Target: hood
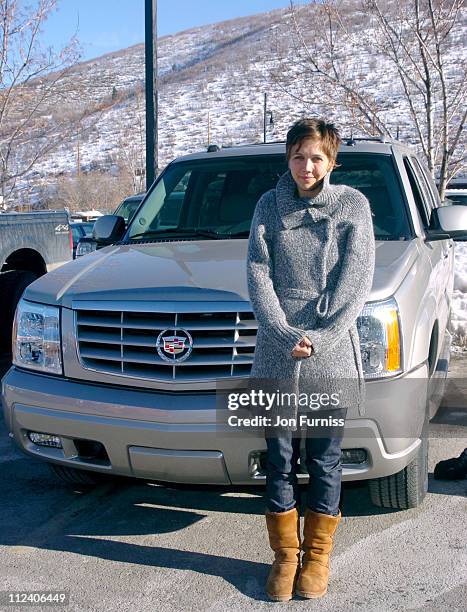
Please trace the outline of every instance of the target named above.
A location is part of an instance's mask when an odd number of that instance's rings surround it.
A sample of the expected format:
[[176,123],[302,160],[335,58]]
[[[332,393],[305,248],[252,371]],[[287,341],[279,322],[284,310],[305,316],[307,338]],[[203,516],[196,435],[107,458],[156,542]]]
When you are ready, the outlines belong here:
[[[153,244],[111,246],[68,263],[38,279],[27,288],[24,297],[32,301],[71,308],[74,301],[116,301],[120,302],[166,300],[188,301],[195,300],[249,301],[246,276],[246,261],[248,241],[244,239],[226,240],[175,241]],[[405,242],[376,242],[376,265],[371,300],[382,299],[393,294],[411,267],[418,253],[415,241]]]
[[26,298],[32,301],[53,304],[58,303],[71,309],[74,301],[144,301],[167,300],[188,301],[200,299],[207,300],[248,301],[246,282],[246,268],[247,240],[207,240],[203,241],[178,241],[153,244],[111,246],[77,259],[40,278],[27,288]]

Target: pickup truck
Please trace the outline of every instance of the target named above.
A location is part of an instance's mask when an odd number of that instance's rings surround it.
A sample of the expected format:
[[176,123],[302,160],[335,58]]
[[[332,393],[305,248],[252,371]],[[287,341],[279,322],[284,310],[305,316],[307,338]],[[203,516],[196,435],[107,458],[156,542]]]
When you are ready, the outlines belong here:
[[0,330],[0,352],[9,352],[11,348],[11,330],[16,305],[24,290],[29,284],[41,276],[69,261],[72,257],[72,242],[67,213],[63,211],[34,212],[28,213],[0,213],[0,319],[2,323]]
[[[246,278],[246,255],[252,215],[259,197],[273,187],[286,168],[285,144],[264,144],[213,150],[181,157],[169,164],[150,189],[128,227],[122,217],[110,215],[99,218],[92,231],[98,248],[29,285],[15,312],[13,365],[2,380],[2,399],[8,433],[25,453],[48,462],[56,474],[71,482],[92,483],[107,475],[123,475],[166,482],[245,485],[265,483],[265,439],[260,435],[235,436],[218,422],[218,386],[248,379],[254,354],[257,324],[249,301]],[[427,490],[428,422],[440,404],[449,363],[451,339],[449,325],[453,284],[454,241],[467,239],[467,208],[441,203],[433,180],[412,150],[397,142],[350,139],[343,143],[330,182],[347,184],[365,193],[371,205],[376,243],[376,264],[371,294],[357,322],[366,393],[366,413],[351,409],[347,414],[342,451],[343,480],[367,480],[374,505],[395,508],[412,508],[421,503]],[[299,481],[307,482],[308,474],[300,467]]]

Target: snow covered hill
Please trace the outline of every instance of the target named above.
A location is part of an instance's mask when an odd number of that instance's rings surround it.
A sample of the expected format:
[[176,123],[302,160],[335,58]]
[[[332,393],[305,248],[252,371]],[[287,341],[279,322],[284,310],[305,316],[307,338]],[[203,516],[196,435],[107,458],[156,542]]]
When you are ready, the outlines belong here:
[[[205,148],[208,143],[208,124],[211,142],[222,146],[262,141],[263,127],[263,95],[268,93],[268,110],[272,112],[273,122],[268,129],[268,140],[283,140],[290,124],[304,113],[319,113],[335,119],[344,134],[356,133],[351,117],[323,104],[322,92],[314,86],[313,78],[303,79],[295,59],[287,8],[266,13],[196,28],[159,39],[159,168],[163,168],[173,157]],[[42,113],[50,123],[65,115],[71,117],[86,108],[90,113],[76,133],[63,139],[61,146],[38,162],[21,183],[32,200],[36,199],[46,186],[53,188],[59,176],[72,176],[77,170],[78,138],[81,172],[99,169],[114,174],[124,151],[137,151],[139,168],[144,169],[144,45],[140,44],[73,66]],[[398,87],[390,76],[390,66],[364,54],[352,59],[365,76],[366,87],[384,101],[388,122],[395,132],[399,126],[401,140],[415,143],[415,134],[410,130],[407,111]],[[453,321],[458,343],[467,346],[467,246],[456,244],[456,278]],[[453,75],[463,55],[460,30],[447,62],[449,74]],[[286,87],[277,76],[286,64],[295,77]],[[306,96],[308,104],[298,101],[296,96]],[[346,51],[352,56],[353,48]]]
[[[304,112],[321,113],[336,120],[343,133],[357,135],[352,117],[324,103],[324,91],[316,87],[312,78],[303,78],[303,68],[298,64],[293,44],[294,38],[287,8],[257,15],[195,28],[173,35],[160,38],[158,47],[160,84],[159,101],[159,167],[163,168],[174,156],[204,148],[208,140],[208,113],[210,125],[210,140],[220,145],[261,141],[263,126],[263,94],[268,92],[268,108],[272,113],[274,123],[269,129],[268,138],[272,140],[283,139],[290,124]],[[140,142],[144,125],[144,45],[140,44],[75,66],[60,84],[60,88],[44,112],[52,120],[65,112],[73,114],[84,108],[97,110],[80,126],[80,166],[83,171],[95,168],[109,169],[121,154],[122,145]],[[391,69],[388,63],[364,54],[357,55],[352,47],[344,50],[364,77],[365,87],[384,103],[387,113],[387,121],[393,128],[394,136],[399,126],[401,139],[407,142],[416,142],[416,135],[409,127],[406,108],[399,88],[390,77]],[[27,177],[29,187],[45,182],[50,183],[58,173],[76,172],[77,142],[78,134],[74,134],[57,150],[35,165],[32,176]],[[453,74],[462,58],[463,46],[455,44],[449,54],[448,73]],[[295,77],[281,82],[277,74],[285,69]],[[306,98],[308,103],[297,101],[297,95]]]

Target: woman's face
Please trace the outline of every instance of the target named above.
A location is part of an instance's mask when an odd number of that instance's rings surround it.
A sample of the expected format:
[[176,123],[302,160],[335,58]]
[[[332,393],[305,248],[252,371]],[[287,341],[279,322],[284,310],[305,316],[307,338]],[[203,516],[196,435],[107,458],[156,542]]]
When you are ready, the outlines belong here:
[[297,144],[292,147],[288,165],[293,178],[296,183],[300,197],[308,197],[312,191],[317,182],[323,178],[332,167],[331,161],[322,150],[320,141],[309,138],[305,138],[302,142]]

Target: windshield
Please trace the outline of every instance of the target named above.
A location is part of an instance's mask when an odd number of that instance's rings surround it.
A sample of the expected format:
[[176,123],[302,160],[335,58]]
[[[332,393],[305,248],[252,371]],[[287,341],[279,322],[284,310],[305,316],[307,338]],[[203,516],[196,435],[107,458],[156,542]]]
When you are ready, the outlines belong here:
[[77,225],[71,225],[73,243],[77,243],[84,234],[85,233],[81,231],[79,226]]
[[85,235],[89,237],[90,236],[92,235],[92,231],[94,226],[94,222],[83,222],[81,225]]
[[[284,155],[264,155],[217,159],[206,159],[174,163],[168,166],[153,188],[144,205],[134,217],[124,241],[144,241],[178,237],[211,239],[237,237],[247,239],[255,206],[261,195],[275,186],[279,177],[288,169]],[[341,165],[331,173],[331,184],[346,184],[362,191],[370,201],[373,217],[375,238],[383,240],[399,240],[410,238],[410,229],[404,202],[391,157],[387,155],[347,154],[339,155],[337,162]]]

